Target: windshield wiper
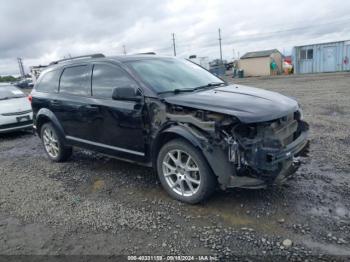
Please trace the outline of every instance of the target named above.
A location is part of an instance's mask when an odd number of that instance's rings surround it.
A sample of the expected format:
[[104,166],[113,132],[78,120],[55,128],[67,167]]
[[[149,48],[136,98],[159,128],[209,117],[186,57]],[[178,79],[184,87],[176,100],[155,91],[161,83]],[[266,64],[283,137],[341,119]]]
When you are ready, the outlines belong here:
[[197,90],[204,89],[210,87],[220,86],[226,83],[222,82],[212,82],[210,83],[206,84],[208,85],[199,86],[193,89],[193,90]]
[[158,94],[172,93],[176,94],[184,92],[192,92],[196,89],[173,89],[175,90],[171,90],[158,92]]
[[8,97],[4,97],[0,98],[0,100],[8,100],[10,98]]
[[220,86],[226,83],[222,82],[212,82],[205,85],[189,89],[178,89],[170,90],[166,91],[158,92],[158,94],[172,93],[176,94],[184,92],[192,92],[197,90],[204,89],[210,87]]

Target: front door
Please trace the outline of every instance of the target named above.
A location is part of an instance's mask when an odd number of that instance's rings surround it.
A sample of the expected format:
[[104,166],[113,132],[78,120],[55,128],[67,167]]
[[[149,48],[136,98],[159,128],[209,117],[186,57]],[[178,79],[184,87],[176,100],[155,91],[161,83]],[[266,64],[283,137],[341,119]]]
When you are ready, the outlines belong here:
[[98,109],[98,116],[91,120],[93,123],[93,127],[96,131],[96,136],[94,141],[98,143],[103,148],[115,151],[116,155],[130,158],[131,156],[144,157],[145,145],[143,130],[143,120],[142,115],[143,103],[132,101],[118,101],[112,99],[113,88],[129,86],[138,87],[137,83],[130,77],[126,71],[113,63],[100,63],[93,64],[92,81],[92,101],[91,106]]
[[336,71],[336,47],[332,46],[327,46],[323,47],[323,71],[326,72],[332,72]]

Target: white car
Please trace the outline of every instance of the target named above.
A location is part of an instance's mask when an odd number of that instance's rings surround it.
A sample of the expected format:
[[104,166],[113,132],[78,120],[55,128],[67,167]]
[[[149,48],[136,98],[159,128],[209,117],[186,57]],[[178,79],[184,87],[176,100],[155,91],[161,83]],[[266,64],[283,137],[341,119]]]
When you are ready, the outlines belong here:
[[15,87],[7,85],[8,86],[0,86],[0,133],[5,133],[14,131],[19,130],[27,129],[31,129],[33,125],[33,116],[32,112],[31,105],[26,95],[22,91]]

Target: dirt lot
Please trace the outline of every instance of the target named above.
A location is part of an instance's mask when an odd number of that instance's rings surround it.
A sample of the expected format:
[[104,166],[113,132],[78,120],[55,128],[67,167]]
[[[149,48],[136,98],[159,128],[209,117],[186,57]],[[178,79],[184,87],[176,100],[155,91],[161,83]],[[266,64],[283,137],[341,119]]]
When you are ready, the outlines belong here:
[[183,204],[169,198],[162,189],[157,179],[151,170],[86,151],[77,149],[69,163],[53,163],[49,161],[38,138],[29,133],[17,133],[0,137],[0,254],[79,255],[84,254],[115,255],[119,254],[158,255],[186,255],[205,254],[215,255],[222,259],[241,261],[243,257],[249,256],[251,260],[276,260],[315,261],[330,259],[345,260],[350,258],[350,74],[323,74],[321,75],[238,79],[236,83],[255,86],[279,92],[297,98],[304,109],[304,116],[311,126],[311,157],[302,159],[303,164],[295,176],[289,181],[288,186],[263,190],[234,190],[227,192],[218,192],[206,203],[194,206]]

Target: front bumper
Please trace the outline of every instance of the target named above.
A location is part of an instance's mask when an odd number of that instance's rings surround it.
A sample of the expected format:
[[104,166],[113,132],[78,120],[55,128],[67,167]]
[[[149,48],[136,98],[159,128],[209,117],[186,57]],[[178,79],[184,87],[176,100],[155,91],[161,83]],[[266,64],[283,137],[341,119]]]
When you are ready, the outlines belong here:
[[7,133],[15,131],[27,129],[31,129],[33,125],[32,121],[25,121],[27,122],[17,123],[2,125],[0,125],[0,133]]
[[308,138],[308,130],[302,131],[298,138],[281,150],[277,150],[268,148],[264,148],[260,149],[258,153],[260,154],[258,166],[263,169],[268,170],[274,169],[272,168],[276,166],[276,164],[277,164],[286,160],[293,159],[293,157],[298,157],[299,153],[305,150],[309,143]]
[[309,149],[309,142],[308,137],[309,127],[305,122],[301,122],[301,129],[298,137],[291,143],[281,149],[262,147],[256,148],[253,161],[250,162],[250,166],[256,171],[257,175],[251,176],[231,176],[229,186],[227,187],[254,188],[264,188],[272,184],[281,184],[289,177],[296,172],[300,165],[298,158],[300,156],[306,156]]

